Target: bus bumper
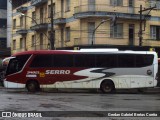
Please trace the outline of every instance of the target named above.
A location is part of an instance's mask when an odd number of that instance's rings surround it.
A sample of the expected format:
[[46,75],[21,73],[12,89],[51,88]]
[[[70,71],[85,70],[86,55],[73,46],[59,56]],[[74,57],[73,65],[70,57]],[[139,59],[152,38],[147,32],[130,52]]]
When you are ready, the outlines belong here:
[[9,80],[8,82],[5,78],[3,82],[5,88],[25,88],[25,84],[18,83],[10,82]]

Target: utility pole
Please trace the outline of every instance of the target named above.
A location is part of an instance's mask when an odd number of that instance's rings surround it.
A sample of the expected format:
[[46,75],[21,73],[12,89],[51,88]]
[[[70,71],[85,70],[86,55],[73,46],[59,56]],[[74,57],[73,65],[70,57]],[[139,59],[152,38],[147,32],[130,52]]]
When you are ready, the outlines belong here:
[[51,0],[51,29],[50,40],[50,44],[51,50],[54,50],[55,49],[54,42],[55,44],[55,40],[54,37],[55,39],[54,28],[54,22],[53,9],[53,0]]
[[146,11],[149,11],[147,15],[152,11],[150,10],[154,10],[152,9],[156,8],[156,6],[148,8],[142,10],[142,5],[140,5],[140,12],[139,10],[140,16],[140,22],[139,35],[139,46],[142,46],[143,34],[143,29],[142,31],[143,27],[142,29],[143,26],[142,26],[144,19],[145,21],[145,15],[143,19],[142,18],[142,13]]

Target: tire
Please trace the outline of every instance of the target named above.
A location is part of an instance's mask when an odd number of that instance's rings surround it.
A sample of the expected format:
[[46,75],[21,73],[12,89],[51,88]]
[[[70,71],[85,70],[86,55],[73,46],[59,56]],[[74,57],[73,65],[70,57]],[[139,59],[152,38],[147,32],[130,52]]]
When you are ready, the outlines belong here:
[[144,88],[140,88],[136,90],[138,91],[136,92],[141,93],[143,93],[148,89]]
[[39,91],[39,84],[35,81],[29,81],[28,83],[27,81],[26,87],[29,93],[30,92],[35,92]]
[[113,92],[115,89],[114,83],[111,81],[103,81],[101,84],[100,88],[103,93],[113,93]]
[[145,92],[141,89],[137,89],[137,93],[141,94]]

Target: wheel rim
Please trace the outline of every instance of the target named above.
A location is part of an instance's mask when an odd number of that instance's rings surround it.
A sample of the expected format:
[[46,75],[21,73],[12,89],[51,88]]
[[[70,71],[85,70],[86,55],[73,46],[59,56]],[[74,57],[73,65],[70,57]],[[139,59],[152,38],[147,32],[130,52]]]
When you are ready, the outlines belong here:
[[107,92],[105,93],[110,92],[112,91],[112,86],[110,84],[106,83],[105,82],[102,86],[102,87],[103,92]]
[[30,83],[29,85],[28,83],[28,90],[31,91],[35,91],[35,84],[34,83]]

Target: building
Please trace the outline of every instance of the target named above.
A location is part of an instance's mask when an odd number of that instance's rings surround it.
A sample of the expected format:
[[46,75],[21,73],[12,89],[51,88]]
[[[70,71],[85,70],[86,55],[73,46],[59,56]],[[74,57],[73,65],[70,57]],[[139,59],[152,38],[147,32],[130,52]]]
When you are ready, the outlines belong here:
[[10,0],[7,0],[7,47],[11,47],[12,35],[12,4]]
[[[55,43],[55,48],[73,47],[80,45],[89,45],[87,46],[96,45],[118,45],[135,46],[139,46],[140,43],[139,39],[140,35],[140,15],[139,13],[140,9],[140,5],[142,5],[143,9],[150,8],[154,8],[142,12],[142,35],[143,39],[142,42],[142,46],[160,47],[160,11],[159,13],[160,5],[160,1],[150,0],[53,0],[54,32],[53,32]],[[12,43],[11,45],[12,49],[12,53],[28,50],[50,49],[51,18],[51,0],[12,0],[14,6],[13,9],[13,14],[12,21],[13,19],[12,36]],[[113,26],[113,18],[116,18],[116,22]],[[153,7],[156,5],[156,8]]]
[[7,1],[5,0],[0,0],[0,59],[1,59],[7,56],[10,56],[10,48],[7,48]]
[[6,36],[7,31],[6,33],[7,23],[7,2],[3,0],[0,0],[0,49],[5,49],[6,47],[6,38],[7,34]]

